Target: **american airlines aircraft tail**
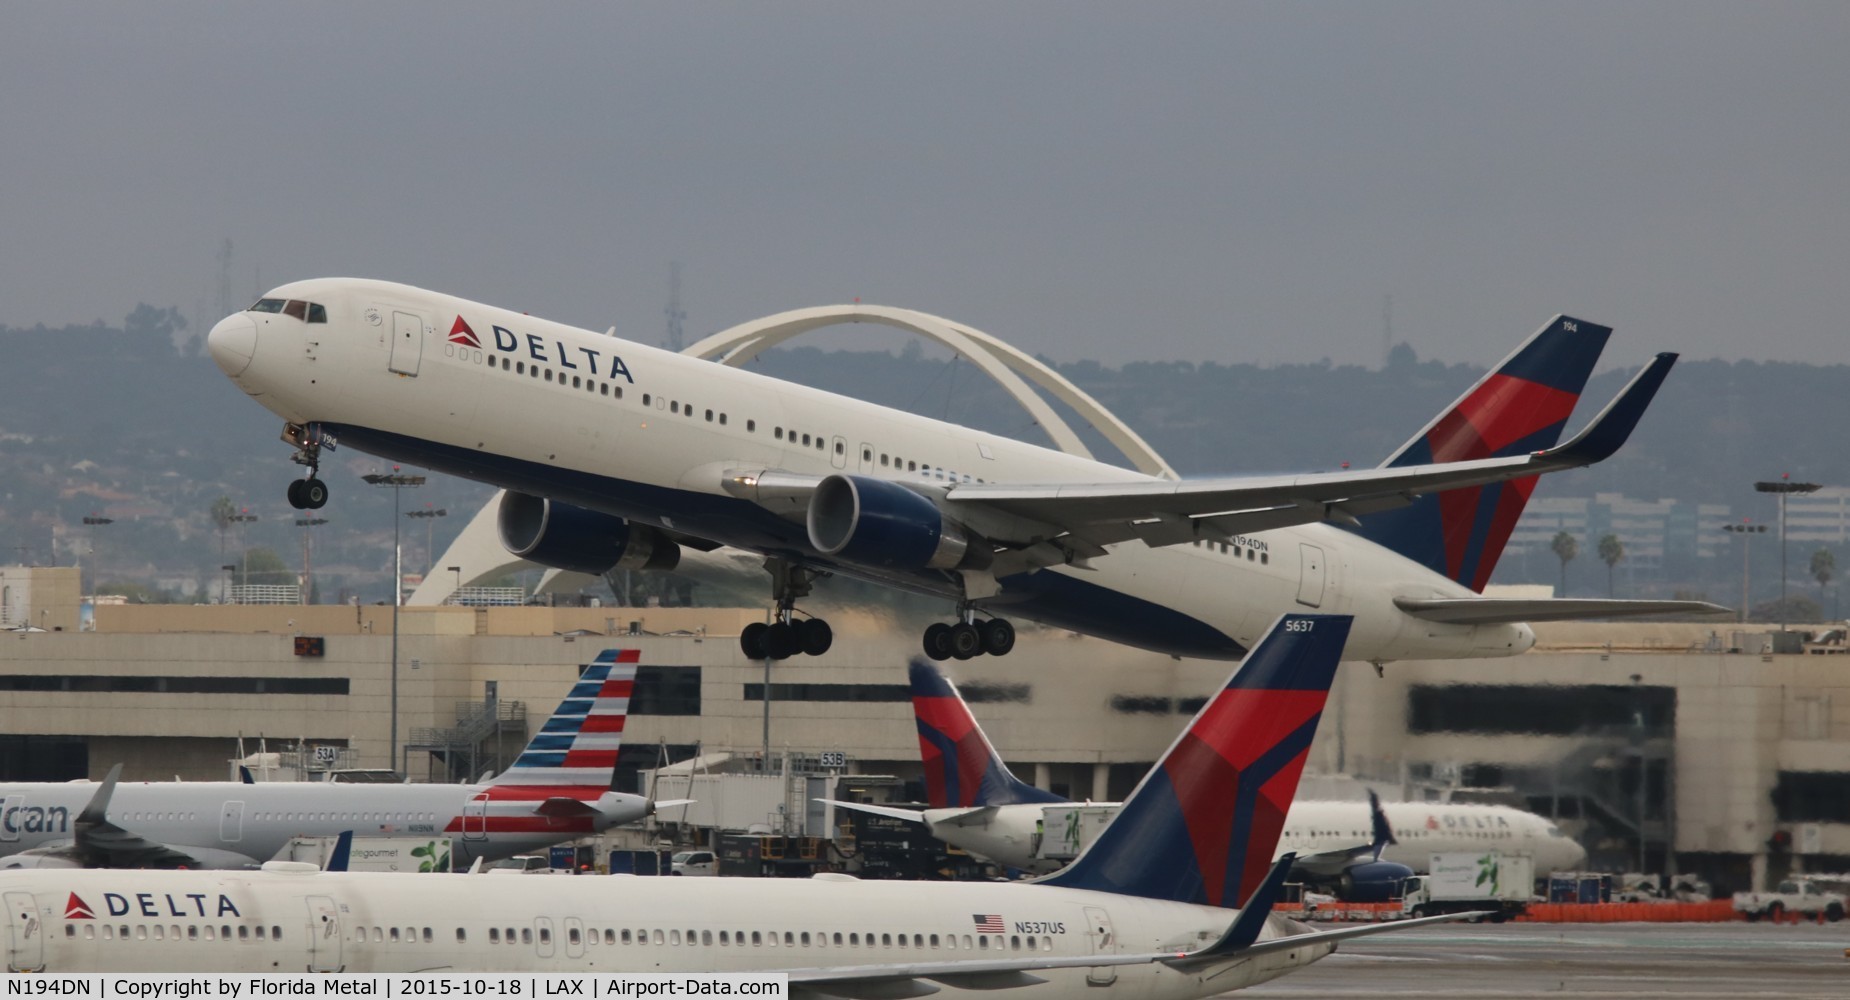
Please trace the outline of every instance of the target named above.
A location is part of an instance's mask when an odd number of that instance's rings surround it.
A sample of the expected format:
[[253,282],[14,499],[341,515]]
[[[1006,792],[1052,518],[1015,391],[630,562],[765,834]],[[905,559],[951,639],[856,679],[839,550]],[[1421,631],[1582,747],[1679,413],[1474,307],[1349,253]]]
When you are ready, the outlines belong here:
[[1057,803],[1065,800],[1018,779],[1003,762],[976,721],[961,695],[938,670],[924,660],[914,659],[908,669],[929,805],[935,808],[984,806],[1029,803]]
[[[1554,448],[1612,331],[1609,327],[1562,316],[1534,334],[1382,464],[1382,469],[1520,456]],[[1476,591],[1481,592],[1540,477],[1528,477],[1422,495],[1406,507],[1374,513],[1350,528],[1353,532]]]

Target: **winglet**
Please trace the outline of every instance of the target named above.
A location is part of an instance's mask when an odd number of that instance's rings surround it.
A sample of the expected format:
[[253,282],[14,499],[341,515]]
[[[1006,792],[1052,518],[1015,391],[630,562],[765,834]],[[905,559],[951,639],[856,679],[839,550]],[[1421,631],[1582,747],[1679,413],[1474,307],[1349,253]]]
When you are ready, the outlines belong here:
[[1372,840],[1371,847],[1374,860],[1379,861],[1385,846],[1398,843],[1376,793],[1370,789],[1369,794],[1369,802],[1372,831]]
[[1659,354],[1633,377],[1615,398],[1594,417],[1592,421],[1569,441],[1540,453],[1541,458],[1564,460],[1575,466],[1598,463],[1612,456],[1627,440],[1678,358],[1678,354],[1666,352]]
[[353,837],[353,831],[349,830],[340,833],[337,838],[335,846],[323,870],[333,872],[344,872],[349,870]]
[[1214,945],[1190,958],[1212,958],[1243,950],[1255,943],[1279,897],[1284,883],[1297,859],[1295,853],[1288,852],[1280,857],[1269,874],[1248,899],[1229,928]]
[[82,826],[94,826],[106,823],[109,804],[123,765],[119,762],[112,766],[96,793],[76,818],[75,824]]
[[249,767],[239,763],[238,768],[240,783],[247,784],[255,784],[256,782],[253,773]]

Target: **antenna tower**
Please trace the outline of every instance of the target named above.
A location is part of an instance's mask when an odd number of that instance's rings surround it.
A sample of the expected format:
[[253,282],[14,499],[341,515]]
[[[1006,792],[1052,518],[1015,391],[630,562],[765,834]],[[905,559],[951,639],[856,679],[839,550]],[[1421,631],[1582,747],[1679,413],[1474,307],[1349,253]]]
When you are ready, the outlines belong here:
[[665,339],[663,345],[666,349],[679,353],[685,347],[684,322],[686,315],[681,303],[681,264],[677,262],[670,262],[669,293],[665,314],[667,322]]

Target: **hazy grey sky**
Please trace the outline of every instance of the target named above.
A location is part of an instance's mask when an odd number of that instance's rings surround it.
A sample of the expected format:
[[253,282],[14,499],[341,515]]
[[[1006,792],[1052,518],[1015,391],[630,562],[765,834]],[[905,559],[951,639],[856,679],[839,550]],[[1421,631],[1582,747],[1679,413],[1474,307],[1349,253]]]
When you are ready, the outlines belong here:
[[481,4],[443,3],[13,3],[0,18],[0,324],[118,321],[136,303],[214,307],[219,242],[234,241],[234,299],[289,279],[338,274],[398,279],[654,342],[661,337],[669,260],[683,262],[688,333],[699,335],[769,312],[858,298],[949,315],[1052,358],[1379,361],[1384,296],[1392,295],[1394,330],[1423,356],[1488,363],[1556,311],[1617,326],[1607,361],[1633,363],[1653,352],[1825,362],[1850,361],[1850,3],[869,4]]

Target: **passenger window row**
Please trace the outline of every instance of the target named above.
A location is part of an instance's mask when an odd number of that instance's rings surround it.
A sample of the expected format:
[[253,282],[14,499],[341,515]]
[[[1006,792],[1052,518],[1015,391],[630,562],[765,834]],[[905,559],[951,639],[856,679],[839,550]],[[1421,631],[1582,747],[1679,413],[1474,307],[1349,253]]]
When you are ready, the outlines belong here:
[[1220,554],[1230,554],[1235,560],[1240,559],[1243,551],[1247,561],[1256,561],[1263,565],[1269,565],[1269,553],[1257,550],[1249,546],[1231,545],[1225,542],[1214,542],[1197,540],[1190,544],[1198,548],[1204,547],[1211,552],[1218,546]]
[[[95,940],[214,941],[264,942],[283,940],[282,927],[270,925],[155,924],[115,925],[111,924],[83,923],[81,934],[84,940]],[[65,925],[65,937],[72,938],[79,937],[78,924],[68,921]]]

